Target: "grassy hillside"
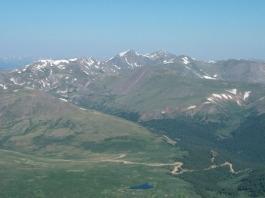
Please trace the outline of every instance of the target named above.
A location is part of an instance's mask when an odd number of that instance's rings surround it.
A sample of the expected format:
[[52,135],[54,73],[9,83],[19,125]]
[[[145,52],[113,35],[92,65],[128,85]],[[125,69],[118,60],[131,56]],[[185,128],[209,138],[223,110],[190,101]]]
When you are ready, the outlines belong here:
[[[177,157],[181,157],[183,153],[176,147],[172,148],[161,140],[159,137],[154,135],[144,128],[125,120],[93,111],[85,110],[70,104],[67,102],[36,91],[22,90],[17,92],[5,92],[0,94],[0,107],[1,111],[0,120],[0,138],[1,148],[40,155],[74,158],[86,157],[93,153],[123,153],[132,156],[144,157],[148,160],[157,159],[160,155],[162,161],[172,160]],[[151,155],[148,153],[155,153],[158,155]]]

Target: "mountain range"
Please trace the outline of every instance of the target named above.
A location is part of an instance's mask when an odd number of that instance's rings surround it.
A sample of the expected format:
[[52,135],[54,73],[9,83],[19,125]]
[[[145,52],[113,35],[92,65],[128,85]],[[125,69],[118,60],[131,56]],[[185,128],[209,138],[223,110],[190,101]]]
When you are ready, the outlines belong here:
[[[50,158],[57,160],[52,168],[61,167],[63,160],[77,160],[71,166],[84,168],[79,160],[89,159],[86,166],[93,167],[93,171],[108,171],[107,166],[102,167],[101,163],[118,163],[120,170],[126,172],[130,171],[136,182],[141,181],[143,174],[158,186],[162,184],[159,177],[177,184],[174,189],[170,190],[169,197],[179,196],[188,197],[261,197],[265,196],[264,179],[265,148],[264,143],[265,138],[265,61],[236,59],[213,61],[197,60],[187,55],[178,56],[168,52],[160,51],[147,54],[140,54],[133,50],[128,50],[106,60],[97,60],[92,57],[54,60],[50,59],[39,60],[18,69],[0,72],[0,155],[10,164],[12,159],[6,152],[20,160],[15,166],[30,167],[40,163],[48,164]],[[118,181],[113,188],[119,187],[111,197],[134,195],[134,192],[127,191]],[[148,194],[139,194],[135,197],[146,197],[159,194],[163,197],[168,188],[161,187]],[[34,163],[22,163],[23,159],[31,159]],[[6,182],[8,188],[13,189],[13,184]],[[154,168],[154,173],[149,172],[148,167]],[[99,181],[92,184],[98,189]],[[10,196],[9,191],[2,196]],[[125,180],[121,175],[120,182]],[[75,194],[64,194],[71,197]],[[99,167],[93,166],[95,162]],[[176,187],[178,184],[184,188]]]
[[0,89],[8,91],[16,91],[20,89],[34,89],[41,90],[80,106],[101,110],[108,109],[132,112],[137,112],[140,116],[140,120],[150,120],[155,118],[170,117],[180,114],[198,115],[203,117],[207,120],[216,115],[220,115],[225,116],[239,110],[250,109],[259,111],[263,111],[259,104],[264,100],[265,68],[265,62],[246,60],[204,61],[200,61],[184,55],[179,56],[163,51],[159,51],[144,55],[138,53],[133,50],[128,50],[117,55],[107,60],[99,61],[91,57],[87,58],[59,60],[40,60],[28,65],[23,68],[1,73],[0,80]]

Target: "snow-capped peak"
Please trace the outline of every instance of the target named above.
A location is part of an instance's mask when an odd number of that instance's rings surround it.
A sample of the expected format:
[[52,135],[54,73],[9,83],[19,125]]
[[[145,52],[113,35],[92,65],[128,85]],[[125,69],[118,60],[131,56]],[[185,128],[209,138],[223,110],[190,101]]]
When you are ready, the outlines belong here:
[[69,60],[54,60],[53,63],[55,66],[62,64],[69,64]]
[[166,51],[160,50],[158,51],[146,54],[143,56],[150,58],[151,60],[166,59],[171,59],[175,58],[175,55],[172,54]]
[[44,67],[49,65],[52,66],[56,66],[62,64],[69,64],[70,61],[65,59],[60,59],[56,60],[50,59],[44,59],[37,61],[36,64],[40,64],[39,65]]
[[48,67],[56,67],[60,69],[65,69],[65,67],[64,66],[70,63],[70,61],[65,59],[59,59],[55,60],[51,59],[43,59],[38,61],[37,61],[31,66],[27,66],[23,69],[26,69],[30,67],[34,68],[33,69],[38,71],[38,70],[42,71],[41,70]]
[[71,62],[74,62],[78,60],[78,58],[73,58],[68,60]]
[[135,53],[135,51],[130,49],[123,52],[121,52],[120,51],[119,56],[122,57],[130,53]]

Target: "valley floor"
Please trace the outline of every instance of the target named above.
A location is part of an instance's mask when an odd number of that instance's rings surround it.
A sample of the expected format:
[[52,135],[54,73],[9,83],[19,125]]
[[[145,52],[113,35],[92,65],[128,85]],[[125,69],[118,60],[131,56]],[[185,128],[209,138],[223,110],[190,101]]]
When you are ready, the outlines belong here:
[[[0,155],[1,159],[0,164],[0,197],[52,197],[146,197],[215,197],[232,197],[236,195],[231,192],[220,191],[202,190],[204,192],[199,192],[190,180],[190,175],[201,179],[204,183],[206,179],[202,177],[206,171],[208,175],[213,175],[217,176],[221,174],[226,175],[221,177],[219,181],[226,181],[222,185],[224,190],[229,182],[233,186],[238,175],[233,174],[232,164],[227,163],[217,166],[195,171],[182,169],[183,162],[167,163],[159,163],[139,162],[126,159],[127,155],[123,154],[112,155],[98,154],[91,155],[88,159],[79,160],[69,159],[61,159],[42,157],[36,157],[12,151],[4,150],[0,150]],[[153,189],[140,190],[130,189],[130,186],[141,184],[146,182],[152,184]],[[238,197],[248,196],[240,193]]]

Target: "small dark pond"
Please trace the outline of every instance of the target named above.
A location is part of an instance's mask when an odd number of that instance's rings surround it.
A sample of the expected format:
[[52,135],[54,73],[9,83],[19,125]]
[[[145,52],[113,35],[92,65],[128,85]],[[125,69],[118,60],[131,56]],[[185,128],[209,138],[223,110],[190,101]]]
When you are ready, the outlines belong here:
[[129,189],[140,189],[144,190],[153,188],[155,187],[151,184],[147,183],[142,183],[144,184],[140,184],[129,187]]

